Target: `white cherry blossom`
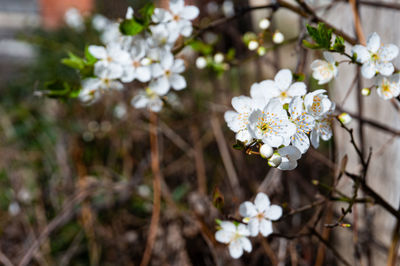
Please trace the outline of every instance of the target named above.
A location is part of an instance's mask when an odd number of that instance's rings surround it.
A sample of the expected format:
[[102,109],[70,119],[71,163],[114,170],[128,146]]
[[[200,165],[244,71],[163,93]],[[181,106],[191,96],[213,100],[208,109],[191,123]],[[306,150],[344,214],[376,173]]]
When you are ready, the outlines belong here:
[[328,113],[334,106],[333,102],[331,102],[327,95],[323,94],[327,91],[325,90],[320,89],[312,92],[305,95],[304,99],[304,103],[306,111],[311,115],[315,117],[321,117]]
[[377,88],[377,92],[380,97],[385,100],[391,99],[400,95],[400,74],[394,74],[388,77],[387,77],[380,75],[376,76],[375,84]]
[[397,57],[399,51],[397,46],[393,44],[383,45],[381,44],[381,40],[378,34],[375,32],[368,36],[367,44],[366,47],[361,45],[355,45],[352,50],[352,55],[356,54],[356,61],[362,64],[361,72],[364,77],[369,79],[373,77],[377,73],[382,74],[380,75],[388,76],[392,74],[394,70],[394,66],[390,61]]
[[253,203],[249,201],[242,203],[239,208],[239,212],[242,217],[244,217],[243,221],[248,223],[248,227],[251,236],[257,236],[260,232],[265,238],[273,232],[272,223],[271,221],[275,221],[279,219],[282,215],[282,208],[277,205],[271,205],[268,196],[265,194],[260,192],[257,195]]
[[167,93],[171,87],[175,90],[181,90],[187,87],[186,81],[182,75],[180,75],[185,69],[184,61],[181,59],[174,59],[173,54],[169,52],[165,53],[161,56],[160,63],[153,64],[152,69],[152,73],[155,78],[151,81],[149,85],[150,89],[156,93],[161,96]]
[[147,89],[139,92],[131,101],[131,105],[136,108],[139,109],[146,108],[154,112],[160,112],[163,106],[163,102],[161,98],[155,93],[149,89]]
[[296,132],[291,138],[291,142],[293,146],[294,146],[303,153],[307,151],[310,145],[310,142],[307,134],[314,128],[315,124],[313,116],[307,114],[304,108],[303,104],[303,100],[300,96],[295,96],[292,100],[289,105],[289,111],[291,120],[296,127]]
[[[95,67],[105,67],[117,72],[123,73],[123,65],[127,65],[130,61],[130,57],[129,53],[123,50],[117,45],[109,45],[106,47],[94,45],[90,45],[88,49],[91,54],[99,60],[95,63]],[[117,77],[118,78],[121,76]]]
[[131,82],[136,79],[142,82],[146,82],[150,81],[151,77],[151,66],[145,63],[146,48],[146,44],[144,40],[138,39],[132,47],[130,51],[131,60],[130,63],[124,66],[124,72],[121,78],[122,82]]
[[312,144],[314,148],[318,148],[319,146],[319,140],[321,137],[324,141],[328,141],[332,136],[332,128],[331,126],[332,122],[332,118],[328,116],[325,116],[315,121],[315,126],[313,130],[311,131],[310,138]]
[[84,30],[85,26],[83,17],[79,10],[75,8],[70,8],[65,12],[64,19],[66,24],[70,27],[80,32]]
[[296,168],[297,166],[297,160],[301,158],[301,151],[297,148],[294,146],[290,145],[290,146],[283,147],[277,150],[279,151],[277,151],[283,159],[277,168],[281,170],[292,170]]
[[312,62],[311,67],[313,71],[313,78],[317,80],[319,85],[325,84],[329,82],[338,75],[338,68],[337,68],[335,60],[332,54],[328,52],[324,52],[323,55],[325,59],[326,60],[316,60]]
[[189,21],[195,19],[199,14],[199,9],[195,6],[185,6],[184,0],[170,0],[170,5],[169,5],[171,13],[172,13],[172,19],[176,24],[179,31],[183,36],[187,37],[191,35],[193,29],[192,27],[192,23]]
[[279,98],[282,104],[289,103],[291,99],[295,96],[303,96],[306,92],[306,85],[302,82],[296,82],[292,84],[293,77],[292,72],[288,69],[281,69],[275,76],[274,80],[266,80],[261,83],[263,87],[267,88],[267,92],[270,96],[270,98],[275,97]]
[[272,147],[278,147],[281,145],[289,145],[291,136],[296,132],[296,127],[288,118],[286,111],[283,109],[282,104],[279,100],[275,98],[270,100],[267,106],[262,111],[258,109],[252,112],[249,118],[249,128],[250,132],[254,138],[261,140]]
[[235,225],[234,223],[227,221],[222,221],[220,224],[220,229],[215,234],[215,239],[219,242],[226,244],[229,244],[229,252],[231,256],[236,259],[243,255],[243,251],[250,252],[252,251],[252,245],[248,237],[250,233],[246,225],[242,224]]

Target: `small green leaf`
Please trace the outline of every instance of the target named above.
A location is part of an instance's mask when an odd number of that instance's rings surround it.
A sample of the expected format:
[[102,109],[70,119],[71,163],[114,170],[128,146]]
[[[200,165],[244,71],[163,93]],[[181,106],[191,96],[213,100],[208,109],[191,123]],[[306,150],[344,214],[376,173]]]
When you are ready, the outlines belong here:
[[76,98],[79,94],[81,88],[80,85],[72,86],[66,82],[61,80],[53,80],[55,81],[46,82],[44,85],[45,90],[44,92],[47,97],[54,98]]
[[86,46],[85,49],[85,54],[86,64],[89,65],[94,65],[94,63],[98,60],[90,53],[89,48],[89,46]]
[[72,68],[81,70],[82,69],[84,68],[85,64],[85,60],[81,58],[70,52],[68,53],[69,57],[70,58],[65,58],[61,60],[62,64],[66,65]]
[[132,19],[124,19],[126,20],[122,21],[119,27],[121,33],[125,35],[133,36],[138,34],[144,30],[145,26],[137,21],[138,20]]
[[343,53],[345,50],[344,40],[343,37],[339,36],[338,35],[335,39],[334,44],[332,47],[333,50],[340,53]]
[[323,48],[326,49],[330,49],[331,45],[331,41],[332,35],[333,30],[326,27],[324,23],[318,23],[318,24],[317,28],[313,27],[309,25],[306,25],[307,30],[310,36],[316,44],[312,44],[306,41],[305,43],[303,40],[303,44],[307,47],[313,49]]
[[139,10],[140,15],[141,15],[144,22],[143,24],[147,26],[148,25],[150,24],[151,20],[151,16],[153,15],[155,8],[155,7],[154,3],[150,2],[151,3],[148,3],[143,7]]
[[203,55],[210,55],[213,51],[213,47],[210,45],[198,40],[194,40],[189,43],[189,44],[192,49],[197,52],[198,52]]

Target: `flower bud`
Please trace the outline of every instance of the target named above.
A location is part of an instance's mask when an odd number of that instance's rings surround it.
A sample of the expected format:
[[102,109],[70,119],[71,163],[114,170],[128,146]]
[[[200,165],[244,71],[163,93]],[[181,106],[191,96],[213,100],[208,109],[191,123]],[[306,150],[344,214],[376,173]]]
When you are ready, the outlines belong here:
[[369,96],[371,94],[371,90],[368,88],[364,88],[361,90],[361,94],[364,96]]
[[248,49],[252,51],[256,50],[259,46],[259,43],[255,40],[251,40],[248,44]]
[[279,44],[283,42],[284,40],[284,35],[279,31],[275,31],[275,33],[273,35],[272,39],[274,43]]
[[265,19],[260,20],[259,25],[260,29],[264,30],[268,29],[270,25],[270,21],[266,18],[263,18]]
[[347,124],[348,124],[352,121],[352,117],[348,114],[347,113],[343,113],[339,115],[338,118],[342,123],[346,125]]
[[257,51],[258,55],[261,56],[265,55],[266,53],[266,48],[262,46],[258,48]]
[[207,62],[205,58],[200,56],[200,58],[199,56],[196,60],[196,67],[199,69],[203,69],[207,66]]
[[224,60],[224,55],[221,53],[217,53],[214,55],[214,59],[215,63],[222,63]]
[[275,153],[269,158],[268,163],[268,165],[272,167],[278,167],[281,163],[282,162],[282,158],[279,153]]
[[261,157],[265,158],[269,158],[273,155],[274,151],[272,147],[267,144],[263,144],[260,148],[260,153]]

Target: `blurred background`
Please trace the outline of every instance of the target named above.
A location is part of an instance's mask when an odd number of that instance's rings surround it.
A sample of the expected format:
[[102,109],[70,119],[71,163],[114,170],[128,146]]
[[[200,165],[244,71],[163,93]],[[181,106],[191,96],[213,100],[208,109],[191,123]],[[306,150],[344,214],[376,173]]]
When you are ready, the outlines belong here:
[[[40,97],[46,82],[62,77],[73,83],[78,81],[75,71],[60,63],[69,51],[82,56],[87,44],[100,44],[100,34],[92,25],[97,13],[109,19],[124,18],[128,5],[139,9],[147,0],[0,0],[0,265],[139,265],[143,255],[152,211],[152,175],[150,166],[149,119],[147,111],[134,109],[129,101],[136,92],[137,84],[128,85],[125,91],[109,94],[93,105],[85,106],[75,99],[63,100]],[[187,67],[185,74],[189,87],[177,95],[160,114],[159,128],[162,182],[162,205],[161,218],[150,265],[342,265],[335,252],[313,236],[289,238],[277,236],[253,240],[253,252],[237,260],[231,259],[225,246],[215,242],[215,219],[239,218],[237,210],[240,203],[253,197],[259,191],[267,192],[274,204],[282,205],[286,213],[314,202],[330,192],[326,187],[316,186],[314,180],[329,184],[337,174],[337,166],[345,154],[349,156],[348,171],[358,171],[360,167],[356,154],[350,145],[348,134],[335,124],[334,138],[316,150],[312,149],[299,161],[299,167],[289,173],[271,169],[263,159],[232,148],[234,136],[224,123],[223,113],[229,109],[232,96],[249,95],[250,84],[271,78],[283,67],[310,77],[310,62],[322,54],[304,49],[298,39],[306,36],[305,25],[309,21],[287,10],[279,10],[271,16],[271,10],[257,10],[203,34],[200,39],[212,47],[211,57],[219,52],[225,54],[226,64],[200,70],[195,67],[196,52],[188,48],[181,52]],[[397,209],[400,197],[399,114],[397,102],[383,101],[374,91],[370,97],[360,97],[360,89],[371,84],[355,83],[356,67],[341,64],[339,79],[332,84],[321,87],[311,78],[305,80],[311,90],[325,87],[340,108],[355,115],[350,125],[365,153],[372,146],[373,152],[367,183]],[[335,222],[347,204],[329,203],[286,217],[274,225],[275,231],[288,236],[299,235],[312,224],[326,241],[352,265],[386,265],[392,239],[399,234],[395,219],[374,204],[356,205],[346,220],[353,227],[328,229],[322,225]],[[376,30],[386,43],[400,44],[400,34],[395,26],[400,19],[399,1],[387,1],[391,6],[375,6],[370,3],[382,1],[357,1],[365,35]],[[191,0],[202,12],[194,24],[198,27],[246,7],[269,4],[268,0],[207,1]],[[306,1],[319,15],[355,38],[353,15],[348,1]],[[279,30],[286,37],[283,45],[274,45],[270,36],[266,41],[267,53],[261,57],[248,49],[242,39],[246,32],[259,32],[258,21],[266,17],[271,19],[271,31]],[[352,182],[344,177],[336,188],[351,196]],[[72,7],[77,10],[81,20],[76,24],[76,13],[65,14]],[[168,7],[168,0],[154,1],[157,6]],[[393,131],[382,130],[375,124],[387,126]]]

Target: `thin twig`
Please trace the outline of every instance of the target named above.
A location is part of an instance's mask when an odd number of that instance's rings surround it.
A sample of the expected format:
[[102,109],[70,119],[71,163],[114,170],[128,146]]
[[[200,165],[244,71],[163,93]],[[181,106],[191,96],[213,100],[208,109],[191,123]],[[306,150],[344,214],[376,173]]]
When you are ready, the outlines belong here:
[[158,122],[158,118],[156,113],[152,112],[150,114],[150,134],[151,156],[151,166],[153,174],[153,206],[149,232],[144,253],[140,266],[146,266],[149,264],[154,244],[156,239],[159,221],[160,220],[161,200],[161,188],[160,165],[159,159],[158,136],[157,128]]

